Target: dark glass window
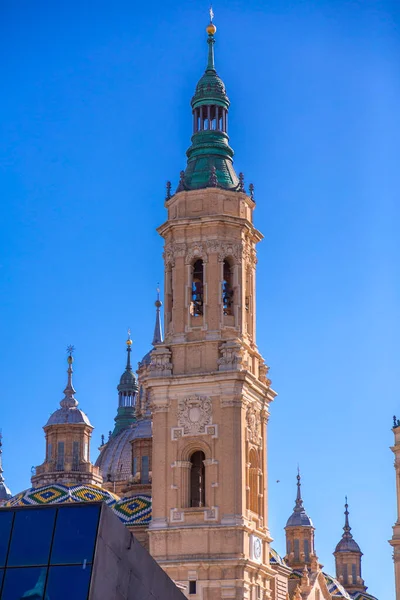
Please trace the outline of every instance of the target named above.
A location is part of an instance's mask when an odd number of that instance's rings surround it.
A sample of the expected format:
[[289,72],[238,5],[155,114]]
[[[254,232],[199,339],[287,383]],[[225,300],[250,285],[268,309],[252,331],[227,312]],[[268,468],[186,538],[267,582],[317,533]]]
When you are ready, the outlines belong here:
[[204,291],[203,286],[204,282],[203,279],[204,275],[203,270],[203,260],[198,260],[193,264],[192,287],[192,295],[191,314],[194,316],[198,316],[203,315],[203,300],[204,302],[203,293]]
[[304,547],[305,561],[308,562],[310,561],[309,544],[309,540],[305,539],[304,542]]
[[233,286],[232,279],[233,281],[232,272],[232,268],[228,260],[224,260],[223,267],[223,276],[222,291],[223,313],[225,315],[233,315],[233,299],[234,295]]
[[91,570],[89,565],[84,568],[81,566],[62,566],[50,567],[49,572],[45,598],[50,600],[87,600],[89,589]]
[[296,539],[294,541],[294,558],[297,563],[300,559],[300,550],[299,541],[300,540]]
[[204,465],[205,455],[202,451],[197,451],[192,454],[191,458],[190,487],[190,507],[203,507],[205,504],[205,469]]
[[0,566],[4,566],[5,564],[10,539],[10,535],[13,517],[15,513],[11,512],[0,512]]
[[16,510],[11,543],[7,566],[23,566],[42,565],[48,563],[50,548],[54,525],[56,509],[39,509]]
[[197,586],[196,585],[196,581],[189,581],[189,594],[196,594],[196,590]]
[[58,514],[50,563],[52,564],[83,564],[92,563],[99,516],[100,508],[97,504],[97,506],[73,507],[58,508]]
[[47,567],[35,567],[33,568],[19,568],[7,569],[4,580],[3,592],[1,596],[2,600],[20,600],[24,599],[35,600],[41,600],[44,596],[44,588],[46,580]]
[[64,442],[58,442],[57,464],[57,470],[59,471],[63,471],[64,469]]

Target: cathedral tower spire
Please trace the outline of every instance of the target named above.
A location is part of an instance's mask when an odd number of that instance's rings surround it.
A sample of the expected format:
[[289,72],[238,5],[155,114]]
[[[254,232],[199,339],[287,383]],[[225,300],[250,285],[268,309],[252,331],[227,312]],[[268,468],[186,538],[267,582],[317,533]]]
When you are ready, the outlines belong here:
[[315,529],[311,520],[305,510],[301,493],[301,478],[300,471],[298,468],[297,479],[297,491],[295,504],[292,515],[288,519],[285,529],[286,533],[286,544],[287,548],[286,561],[289,566],[295,569],[299,569],[309,565],[315,569],[318,565],[314,545],[314,535]]
[[120,383],[117,387],[118,391],[118,408],[117,415],[115,418],[115,426],[112,435],[115,436],[121,431],[132,425],[135,421],[136,400],[138,391],[138,385],[132,369],[131,362],[132,341],[131,338],[130,330],[128,330],[128,338],[126,342],[127,361],[125,370],[120,379]]
[[208,54],[207,64],[205,72],[199,81],[191,101],[193,120],[193,134],[191,140],[192,144],[187,151],[187,165],[186,170],[181,172],[181,178],[177,191],[199,189],[209,187],[219,187],[232,190],[239,190],[241,186],[233,167],[233,149],[229,146],[228,129],[228,112],[230,104],[223,81],[217,74],[215,66],[214,48],[216,28],[211,19],[206,29],[207,34]]
[[336,566],[336,577],[350,594],[358,591],[363,592],[367,589],[361,576],[361,561],[362,553],[358,545],[353,538],[349,521],[349,515],[347,497],[345,498],[345,523],[343,529],[343,534],[341,539],[337,545],[334,553]]
[[268,527],[266,465],[266,428],[270,403],[276,395],[267,376],[268,369],[256,346],[255,308],[256,245],[263,237],[253,224],[254,199],[245,193],[242,178],[238,179],[232,165],[233,153],[228,144],[227,117],[229,102],[223,82],[216,73],[214,57],[215,25],[211,22],[207,28],[208,57],[206,70],[199,82],[192,100],[194,128],[187,166],[176,193],[172,196],[167,185],[167,221],[157,229],[165,242],[164,260],[165,266],[164,342],[156,345],[150,355],[150,364],[143,371],[143,386],[149,395],[153,419],[152,485],[154,490],[149,538],[151,554],[173,579],[184,582],[190,593],[202,597],[242,599],[269,595],[272,571],[269,565],[269,544],[271,540]]
[[160,298],[160,290],[161,289],[157,288],[157,298],[155,303],[156,311],[156,318],[153,338],[152,345],[154,346],[163,342],[162,330],[161,323],[160,309],[162,305]]
[[75,482],[100,485],[102,481],[99,471],[90,461],[90,442],[93,428],[86,414],[78,408],[78,402],[74,395],[75,391],[72,381],[72,370],[74,346],[67,346],[67,384],[64,390],[64,397],[60,402],[60,408],[50,416],[44,428],[46,439],[46,457],[44,462],[36,468],[35,473],[32,477],[32,483],[34,487],[56,482],[64,483]]

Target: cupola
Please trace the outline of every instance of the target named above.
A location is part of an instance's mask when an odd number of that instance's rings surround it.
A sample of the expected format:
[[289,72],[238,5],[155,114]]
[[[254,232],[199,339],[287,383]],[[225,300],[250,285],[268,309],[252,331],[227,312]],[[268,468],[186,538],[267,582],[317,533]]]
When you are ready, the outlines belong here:
[[214,51],[216,27],[212,21],[214,14],[210,10],[210,22],[206,29],[208,49],[208,58],[205,72],[198,82],[191,103],[193,119],[193,134],[191,140],[191,145],[187,151],[187,165],[186,170],[181,172],[180,182],[177,191],[190,190],[211,187],[218,187],[235,191],[243,191],[243,187],[238,178],[233,167],[233,149],[229,146],[228,127],[228,112],[230,103],[223,81],[216,73]]

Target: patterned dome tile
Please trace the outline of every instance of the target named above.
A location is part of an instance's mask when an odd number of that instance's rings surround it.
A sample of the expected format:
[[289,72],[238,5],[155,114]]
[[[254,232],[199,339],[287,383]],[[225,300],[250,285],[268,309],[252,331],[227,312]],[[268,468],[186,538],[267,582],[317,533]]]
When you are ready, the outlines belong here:
[[114,511],[120,519],[122,521],[127,525],[133,526],[138,525],[144,525],[149,523],[151,519],[152,509],[152,500],[150,496],[142,495],[138,495],[132,497],[126,498],[116,503],[113,507]]

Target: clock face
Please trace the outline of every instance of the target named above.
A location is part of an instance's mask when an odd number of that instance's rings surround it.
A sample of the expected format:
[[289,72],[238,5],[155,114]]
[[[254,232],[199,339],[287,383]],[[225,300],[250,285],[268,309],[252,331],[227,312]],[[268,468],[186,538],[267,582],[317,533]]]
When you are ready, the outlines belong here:
[[256,560],[260,560],[261,559],[262,549],[262,544],[260,539],[256,537],[255,536],[253,543],[253,549],[254,557]]

